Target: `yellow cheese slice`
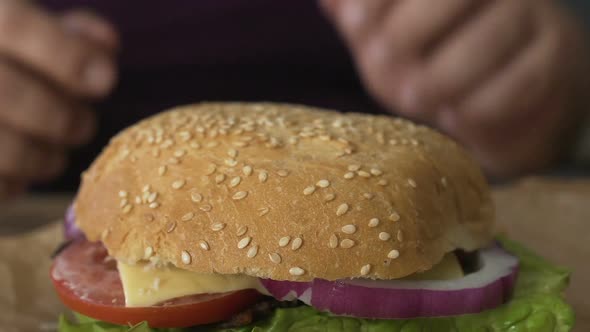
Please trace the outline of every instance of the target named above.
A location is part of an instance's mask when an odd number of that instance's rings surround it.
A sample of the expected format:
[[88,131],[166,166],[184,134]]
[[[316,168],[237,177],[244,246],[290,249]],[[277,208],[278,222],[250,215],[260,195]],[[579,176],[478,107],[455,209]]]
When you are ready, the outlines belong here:
[[118,268],[123,287],[127,307],[138,307],[151,306],[175,298],[190,295],[208,293],[220,293],[246,289],[256,289],[263,290],[257,278],[244,275],[201,274],[173,267],[155,267],[147,263],[140,263],[129,265],[118,262]]
[[[164,267],[155,267],[148,263],[139,263],[130,265],[118,262],[118,267],[123,287],[127,307],[138,307],[151,306],[174,298],[196,294],[228,292],[245,289],[257,289],[262,293],[266,293],[257,278],[243,275],[200,274],[170,266]],[[445,256],[441,262],[426,272],[414,274],[404,278],[404,280],[448,280],[463,277],[463,272],[458,260],[454,254],[450,253]]]

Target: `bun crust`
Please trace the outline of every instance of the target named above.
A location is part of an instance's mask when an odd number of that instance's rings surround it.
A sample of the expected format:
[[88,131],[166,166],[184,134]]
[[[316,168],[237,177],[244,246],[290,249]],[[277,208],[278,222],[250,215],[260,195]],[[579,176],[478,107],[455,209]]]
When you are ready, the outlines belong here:
[[435,131],[398,118],[337,112],[295,105],[264,103],[204,103],[176,108],[147,119],[125,130],[114,138],[84,175],[75,206],[78,225],[91,241],[101,240],[115,259],[130,263],[145,259],[198,272],[230,274],[242,273],[263,278],[304,281],[320,278],[330,280],[353,277],[393,279],[429,269],[447,253],[458,248],[472,251],[491,242],[494,213],[488,187],[478,167],[458,145]]

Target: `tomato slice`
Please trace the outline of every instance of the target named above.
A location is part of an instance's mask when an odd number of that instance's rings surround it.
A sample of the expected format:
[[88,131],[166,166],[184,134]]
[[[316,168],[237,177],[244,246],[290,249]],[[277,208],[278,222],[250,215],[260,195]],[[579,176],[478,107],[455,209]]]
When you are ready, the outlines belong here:
[[225,293],[209,294],[199,294],[171,300],[157,306],[143,307],[125,307],[125,301],[122,284],[116,266],[116,262],[109,257],[106,250],[102,244],[81,240],[73,243],[61,252],[55,259],[50,272],[51,278],[58,295],[64,304],[73,310],[82,314],[99,320],[121,325],[134,324],[145,321],[152,327],[186,327],[212,323],[226,320],[260,300],[261,294],[252,289]]

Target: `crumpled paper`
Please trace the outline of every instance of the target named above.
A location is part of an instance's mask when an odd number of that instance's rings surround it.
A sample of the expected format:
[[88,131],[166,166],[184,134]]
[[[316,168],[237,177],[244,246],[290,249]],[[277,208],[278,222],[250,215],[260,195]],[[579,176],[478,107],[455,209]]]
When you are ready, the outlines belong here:
[[58,315],[66,311],[54,291],[49,276],[49,271],[51,263],[50,255],[63,239],[61,222],[55,222],[26,233],[5,235],[0,235],[0,332],[56,331]]

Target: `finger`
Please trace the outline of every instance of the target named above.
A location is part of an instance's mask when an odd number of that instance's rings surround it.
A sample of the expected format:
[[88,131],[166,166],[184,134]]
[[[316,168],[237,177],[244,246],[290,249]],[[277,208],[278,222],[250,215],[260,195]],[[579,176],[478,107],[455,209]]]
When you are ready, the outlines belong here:
[[93,12],[88,10],[73,10],[62,15],[59,19],[67,31],[86,37],[95,42],[103,46],[105,49],[113,51],[119,49],[119,38],[114,26]]
[[463,101],[458,104],[458,109],[462,116],[472,122],[500,123],[522,112],[518,111],[533,109],[537,102],[548,95],[552,95],[552,88],[559,79],[558,72],[562,66],[557,61],[560,50],[559,36],[552,33],[541,34],[536,40],[496,75],[482,85]]
[[80,105],[74,104],[53,90],[47,87],[45,82],[39,80],[16,67],[0,60],[0,124],[15,130],[54,144],[78,145],[84,143],[91,138],[94,133],[96,123],[94,114]]
[[353,51],[365,44],[372,34],[374,30],[380,26],[381,20],[390,6],[398,2],[389,0],[367,0],[363,1],[353,0],[323,0],[321,3],[325,11],[337,27],[349,45],[353,47]]
[[65,157],[63,153],[55,149],[36,142],[27,137],[5,128],[0,128],[0,150],[3,156],[0,160],[0,177],[12,180],[46,180],[58,175],[63,169],[65,164]]
[[0,52],[32,68],[77,95],[92,96],[100,96],[106,94],[114,84],[115,76],[113,61],[111,57],[98,47],[83,39],[66,32],[57,19],[26,2],[16,1],[0,1]]
[[400,2],[394,9],[389,11],[384,20],[385,23],[381,37],[387,40],[395,57],[401,57],[411,55],[419,55],[427,49],[429,45],[446,33],[469,12],[473,12],[485,1],[457,0],[448,0],[444,1],[444,5],[436,5],[430,0],[413,0]]
[[500,69],[527,44],[532,37],[532,16],[521,1],[498,1],[487,7],[478,15],[473,17],[467,22],[455,33],[442,43],[425,65],[417,68],[416,72],[407,80],[405,89],[415,89],[415,100],[410,100],[404,107],[426,112],[431,111],[438,105],[452,102],[466,95],[488,77]]

